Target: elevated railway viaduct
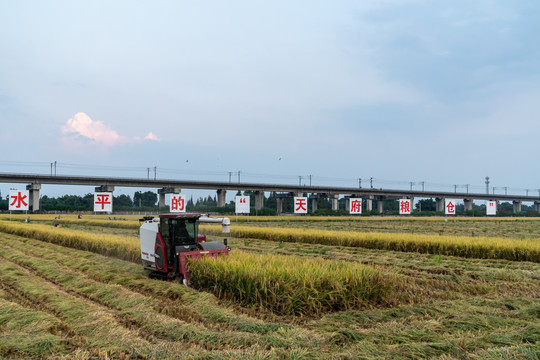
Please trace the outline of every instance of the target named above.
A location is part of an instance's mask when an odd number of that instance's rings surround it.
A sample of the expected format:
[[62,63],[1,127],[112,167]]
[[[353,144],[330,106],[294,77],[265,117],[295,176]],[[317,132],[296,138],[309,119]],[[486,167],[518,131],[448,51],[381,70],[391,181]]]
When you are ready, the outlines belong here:
[[159,206],[165,206],[165,194],[178,194],[183,189],[215,190],[217,192],[218,206],[225,206],[227,191],[242,191],[249,190],[255,192],[255,209],[263,208],[264,192],[277,192],[277,212],[282,213],[283,198],[311,194],[312,210],[317,210],[317,199],[324,198],[331,199],[333,211],[338,209],[338,199],[342,196],[348,198],[362,198],[366,200],[365,210],[372,210],[372,200],[378,200],[378,212],[383,213],[383,200],[391,200],[403,198],[436,198],[437,211],[444,211],[444,203],[446,198],[453,199],[463,199],[466,210],[472,210],[473,200],[504,201],[513,203],[514,213],[521,212],[521,202],[533,202],[535,211],[540,212],[540,196],[532,196],[451,192],[365,188],[322,186],[290,185],[258,183],[242,183],[211,181],[177,180],[165,179],[118,178],[108,177],[40,175],[26,174],[0,174],[0,183],[18,183],[27,184],[26,189],[30,191],[30,199],[33,212],[39,210],[39,193],[43,184],[62,185],[95,186],[95,191],[112,192],[118,187],[155,188],[159,195]]

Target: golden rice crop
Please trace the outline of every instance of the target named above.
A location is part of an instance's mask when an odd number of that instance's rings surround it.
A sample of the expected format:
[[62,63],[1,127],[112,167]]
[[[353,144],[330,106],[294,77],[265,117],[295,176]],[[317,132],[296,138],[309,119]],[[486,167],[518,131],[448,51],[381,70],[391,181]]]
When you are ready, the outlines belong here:
[[[231,230],[231,235],[241,238],[255,238],[274,241],[295,242],[358,247],[396,251],[425,253],[476,258],[495,259],[502,259],[514,261],[525,261],[540,262],[540,238],[519,239],[486,237],[441,236],[395,233],[355,232],[309,229],[256,227],[242,226],[234,226]],[[209,233],[217,233],[219,228],[211,225],[202,227]]]
[[389,221],[404,222],[427,221],[432,221],[436,222],[445,219],[449,219],[453,221],[483,221],[487,222],[502,221],[514,221],[518,222],[533,221],[540,221],[540,217],[481,217],[455,216],[448,217],[442,216],[360,216],[356,215],[344,216],[292,216],[288,215],[284,216],[243,216],[230,217],[236,221],[241,222],[295,222],[299,223],[306,222],[315,222],[319,221],[324,222],[333,222],[350,221],[354,222],[375,221]]
[[347,262],[313,258],[309,259],[299,257],[267,254],[256,255],[234,250],[228,257],[207,258],[189,263],[190,283],[195,288],[209,290],[219,297],[236,301],[244,305],[254,305],[280,314],[311,315],[328,311],[352,309],[384,302],[395,281],[393,276],[386,274],[375,268]]
[[0,221],[0,232],[3,232],[53,243],[82,250],[90,251],[130,261],[140,261],[140,245],[137,238],[107,234],[91,233],[58,227],[52,227],[48,225],[16,222]]
[[[333,261],[321,259],[306,259],[297,257],[280,255],[255,255],[234,251],[230,256],[217,259],[208,258],[190,263],[189,268],[192,287],[213,291],[217,296],[234,300],[246,305],[256,305],[281,314],[294,314],[298,315],[317,314],[326,311],[356,308],[384,302],[386,296],[394,283],[394,278],[389,274],[384,274],[375,268],[341,261]],[[105,234],[99,234],[39,224],[0,221],[0,232],[8,233],[49,242],[64,246],[90,251],[134,262],[140,262],[140,247],[136,238]]]

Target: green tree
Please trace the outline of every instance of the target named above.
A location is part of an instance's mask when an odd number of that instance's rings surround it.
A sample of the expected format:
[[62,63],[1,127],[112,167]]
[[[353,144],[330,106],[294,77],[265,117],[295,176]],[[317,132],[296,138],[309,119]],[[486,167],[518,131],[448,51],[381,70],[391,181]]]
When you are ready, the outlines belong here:
[[133,207],[133,202],[130,196],[128,195],[122,194],[116,197],[113,197],[113,206],[122,207]]
[[192,211],[195,206],[195,205],[193,201],[193,196],[191,196],[189,200],[187,202],[186,206],[186,210],[188,210]]
[[143,193],[138,191],[134,193],[134,195],[133,202],[136,207],[153,207],[156,205],[158,198],[157,194],[151,191],[147,191]]
[[436,204],[435,200],[431,199],[425,199],[419,200],[415,206],[417,210],[424,211],[436,211]]

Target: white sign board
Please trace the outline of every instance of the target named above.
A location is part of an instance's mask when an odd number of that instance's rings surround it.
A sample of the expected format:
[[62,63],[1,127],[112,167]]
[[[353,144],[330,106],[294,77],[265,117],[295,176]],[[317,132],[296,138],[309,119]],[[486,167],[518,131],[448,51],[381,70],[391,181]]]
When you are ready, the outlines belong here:
[[112,192],[102,192],[98,193],[94,193],[94,212],[112,212],[112,207],[113,197]]
[[294,213],[297,214],[306,214],[308,205],[307,204],[308,198],[306,197],[294,197]]
[[350,198],[349,201],[349,213],[352,214],[361,214],[362,212],[362,199],[360,198]]
[[455,215],[456,213],[456,203],[454,200],[450,200],[446,199],[445,202],[445,215]]
[[412,203],[411,199],[400,199],[399,202],[399,214],[402,215],[407,215],[411,214],[412,210]]
[[16,210],[29,210],[29,191],[27,190],[10,190],[9,193],[9,211]]
[[186,212],[186,196],[183,194],[172,194],[170,198],[170,211],[173,212]]
[[250,197],[248,196],[236,196],[235,199],[235,213],[240,214],[244,213],[249,215],[250,211]]
[[496,215],[497,209],[497,202],[495,201],[486,201],[486,215]]

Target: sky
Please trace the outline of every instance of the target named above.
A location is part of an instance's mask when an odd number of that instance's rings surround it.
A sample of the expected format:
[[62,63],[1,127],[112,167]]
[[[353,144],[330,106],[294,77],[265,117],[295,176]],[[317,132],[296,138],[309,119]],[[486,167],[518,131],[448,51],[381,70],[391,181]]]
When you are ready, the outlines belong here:
[[[57,162],[56,174],[146,178],[155,174],[161,179],[237,180],[239,170],[242,182],[357,186],[360,177],[365,188],[371,177],[376,188],[420,188],[423,181],[426,190],[463,191],[468,183],[472,192],[485,192],[485,176],[489,176],[496,193],[538,192],[540,171],[535,160],[540,123],[537,107],[540,94],[539,1],[415,1],[197,1],[0,1],[0,172],[51,174],[51,163]],[[80,191],[70,187],[44,186],[42,192],[51,196]],[[12,185],[0,184],[3,195]]]

